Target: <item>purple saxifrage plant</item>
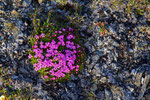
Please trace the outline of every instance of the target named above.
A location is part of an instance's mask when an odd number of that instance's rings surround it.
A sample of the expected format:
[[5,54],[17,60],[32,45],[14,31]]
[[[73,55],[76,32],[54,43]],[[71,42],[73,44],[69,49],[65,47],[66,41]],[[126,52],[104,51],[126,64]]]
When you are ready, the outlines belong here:
[[32,63],[35,70],[36,71],[40,72],[42,76],[45,80],[56,80],[69,79],[71,74],[73,73],[77,73],[82,70],[84,60],[85,58],[85,54],[84,49],[81,45],[79,41],[79,37],[78,36],[71,27],[67,27],[69,28],[64,28],[60,30],[56,31],[53,33],[46,34],[42,33],[39,35],[37,35],[34,37],[35,41],[31,51],[30,50],[28,58],[31,59],[31,63]]

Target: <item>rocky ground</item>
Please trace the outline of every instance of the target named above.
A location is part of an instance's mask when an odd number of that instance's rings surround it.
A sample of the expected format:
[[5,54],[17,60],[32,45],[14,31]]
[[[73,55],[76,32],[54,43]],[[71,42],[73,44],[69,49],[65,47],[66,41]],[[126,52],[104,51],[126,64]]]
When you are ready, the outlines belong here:
[[[3,69],[1,73],[5,73],[7,75],[0,76],[6,79],[9,77],[13,80],[8,82],[12,85],[11,89],[4,84],[4,80],[0,79],[0,90],[5,89],[8,91],[10,91],[21,88],[22,89],[26,88],[30,89],[30,93],[27,95],[31,95],[30,99],[47,100],[150,100],[150,15],[143,15],[139,16],[132,12],[128,15],[123,8],[116,9],[112,9],[110,0],[68,0],[68,3],[77,3],[82,6],[82,9],[79,16],[84,16],[84,20],[80,26],[79,24],[79,31],[82,38],[82,41],[86,48],[87,57],[85,63],[84,68],[80,74],[76,76],[74,75],[71,76],[71,81],[66,82],[62,83],[56,82],[44,82],[38,73],[34,71],[33,67],[28,58],[28,52],[31,47],[29,43],[29,39],[32,33],[31,24],[32,20],[29,15],[33,13],[36,8],[41,14],[45,14],[46,12],[50,10],[58,12],[63,16],[74,16],[69,10],[59,9],[57,6],[58,2],[47,0],[0,0],[0,67],[4,69],[8,68],[7,72]],[[107,32],[103,34],[99,34],[99,27],[95,24],[100,21],[104,22],[107,28]],[[2,95],[1,91],[0,95]],[[15,99],[17,100],[17,96]]]

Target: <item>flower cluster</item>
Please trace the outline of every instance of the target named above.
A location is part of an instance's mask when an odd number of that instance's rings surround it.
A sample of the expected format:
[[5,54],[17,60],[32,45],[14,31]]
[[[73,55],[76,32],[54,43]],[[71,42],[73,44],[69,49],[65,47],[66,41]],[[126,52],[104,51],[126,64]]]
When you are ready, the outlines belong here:
[[[53,80],[60,79],[66,76],[66,74],[70,74],[73,72],[77,73],[79,70],[80,64],[83,63],[80,58],[85,56],[84,55],[83,49],[84,50],[78,43],[80,42],[75,40],[76,34],[71,27],[70,27],[66,29],[63,28],[62,30],[56,31],[53,33],[49,33],[49,35],[42,33],[40,35],[36,35],[35,37],[36,41],[35,42],[33,47],[32,45],[32,49],[33,53],[30,53],[28,57],[30,59],[37,59],[37,62],[33,64],[33,66],[35,69],[35,71],[39,71],[43,69],[44,68],[49,69],[43,76],[43,78]],[[49,41],[43,42],[44,39],[49,39]]]

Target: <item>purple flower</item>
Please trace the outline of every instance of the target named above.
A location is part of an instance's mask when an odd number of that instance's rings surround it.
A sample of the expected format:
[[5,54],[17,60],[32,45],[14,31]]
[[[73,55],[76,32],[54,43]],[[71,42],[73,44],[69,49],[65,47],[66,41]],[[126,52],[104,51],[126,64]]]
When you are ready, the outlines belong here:
[[77,49],[78,48],[81,46],[77,45]]
[[75,50],[72,51],[75,53],[77,53],[77,51]]
[[65,32],[67,30],[63,28],[62,31]]
[[[63,28],[62,30],[58,31],[53,31],[56,33],[61,33],[59,34],[54,34],[50,39],[51,34],[49,34],[49,38],[51,42],[36,41],[34,47],[33,45],[33,49],[34,55],[29,54],[28,58],[32,58],[33,55],[37,60],[37,61],[38,62],[33,65],[36,71],[40,70],[43,68],[48,68],[50,69],[47,74],[43,76],[44,79],[48,79],[55,80],[59,78],[60,79],[63,77],[65,77],[66,73],[70,73],[73,70],[78,71],[79,69],[79,62],[81,62],[79,58],[77,61],[77,57],[79,57],[79,54],[80,50],[77,50],[75,49],[81,47],[73,41],[70,39],[75,39],[75,37],[72,33],[73,29],[70,27],[68,27],[68,29]],[[35,37],[36,39],[43,38],[44,38],[46,34],[42,33],[41,34],[40,36],[36,35]],[[66,49],[62,50],[62,46],[66,47],[64,48]],[[49,73],[52,77],[50,78],[48,77]],[[82,53],[80,55],[82,58]],[[66,34],[66,30],[67,30],[68,34],[67,32]],[[69,33],[68,31],[70,31],[70,33]],[[68,49],[65,48],[67,47]],[[64,31],[65,33],[63,33]],[[59,51],[58,49],[59,47]]]
[[39,39],[39,36],[37,35],[34,37],[37,39]]
[[40,45],[41,50],[43,47],[44,49],[44,45]]
[[65,77],[65,74],[61,73],[60,75],[61,77]]
[[70,27],[69,26],[69,31],[73,31],[74,30]]
[[73,39],[74,39],[76,38],[72,35],[68,35],[67,38],[68,40]]
[[45,34],[43,32],[40,36],[41,38],[45,37]]
[[42,46],[43,42],[43,41],[41,41],[40,43]]
[[70,68],[72,71],[75,67],[76,66],[70,66]]
[[38,46],[36,45],[34,45],[34,48],[38,48]]
[[37,41],[36,40],[35,45],[37,45]]
[[49,47],[50,46],[50,42],[48,42],[44,44],[46,45],[44,46]]
[[51,44],[55,44],[56,43],[55,40],[52,40]]
[[57,33],[57,31],[54,32]]
[[80,69],[77,68],[74,70],[78,71]]
[[57,38],[60,42],[64,40],[64,35],[61,35],[58,37]]
[[33,57],[30,53],[28,57],[30,59]]
[[34,65],[33,63],[33,67],[36,67],[37,66],[36,62]]
[[70,47],[73,49],[75,49],[75,46]]
[[61,34],[63,32],[59,31],[57,32]]
[[46,75],[43,77],[46,79],[49,77]]
[[50,57],[52,55],[48,53],[47,52],[46,57]]
[[59,52],[56,50],[54,50],[54,53],[57,54]]
[[65,42],[63,40],[61,43],[62,46],[65,46]]
[[52,76],[51,80],[55,80],[57,78],[53,77]]

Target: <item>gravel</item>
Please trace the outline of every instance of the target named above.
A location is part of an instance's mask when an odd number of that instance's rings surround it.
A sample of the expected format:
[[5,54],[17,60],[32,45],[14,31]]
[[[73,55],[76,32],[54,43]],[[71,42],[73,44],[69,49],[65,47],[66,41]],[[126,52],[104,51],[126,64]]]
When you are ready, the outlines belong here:
[[[102,0],[102,2],[96,4],[94,9],[95,0],[92,1],[88,0],[77,0],[79,4],[83,7],[81,11],[80,16],[84,16],[84,20],[79,27],[79,31],[82,38],[82,41],[86,48],[86,52],[87,56],[85,61],[84,68],[79,75],[72,75],[70,81],[62,83],[58,82],[52,82],[48,83],[44,81],[37,72],[35,72],[28,58],[28,52],[31,47],[29,43],[29,39],[32,34],[31,23],[32,20],[29,15],[33,13],[36,8],[40,11],[40,14],[44,14],[50,11],[59,12],[61,16],[75,16],[68,11],[59,9],[56,5],[59,3],[52,0],[48,1],[44,0],[14,0],[2,0],[0,3],[0,64],[5,67],[5,66],[9,66],[7,74],[11,76],[13,89],[18,89],[20,88],[32,86],[32,92],[31,94],[33,98],[37,97],[41,100],[106,100],[150,100],[150,34],[150,26],[150,19],[143,16],[138,16],[133,12],[129,15],[125,14],[123,9],[116,10],[112,9],[109,0]],[[98,26],[95,25],[99,21],[105,22],[107,27],[107,31],[104,35],[100,35]],[[4,84],[0,78],[0,88]],[[74,2],[74,0],[68,0],[68,3]]]

